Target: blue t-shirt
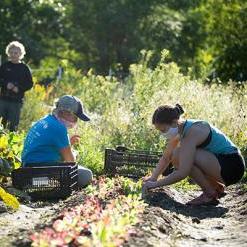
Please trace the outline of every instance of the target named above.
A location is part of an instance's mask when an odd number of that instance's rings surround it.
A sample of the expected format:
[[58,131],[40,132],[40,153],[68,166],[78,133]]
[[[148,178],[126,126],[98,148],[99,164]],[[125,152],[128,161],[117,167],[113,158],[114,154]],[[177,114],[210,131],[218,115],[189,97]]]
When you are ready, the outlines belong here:
[[22,160],[23,164],[28,163],[49,163],[63,161],[60,153],[60,149],[67,147],[71,144],[70,143],[66,127],[52,115],[48,115],[36,122],[30,129],[24,142],[24,146],[22,154]]

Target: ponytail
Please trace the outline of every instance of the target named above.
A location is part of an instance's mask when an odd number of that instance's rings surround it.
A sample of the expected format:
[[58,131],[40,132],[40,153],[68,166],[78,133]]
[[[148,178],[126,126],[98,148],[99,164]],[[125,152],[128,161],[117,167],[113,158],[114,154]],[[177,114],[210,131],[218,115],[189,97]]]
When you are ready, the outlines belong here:
[[184,111],[181,105],[177,103],[175,106],[175,108],[177,111],[180,117],[184,112]]

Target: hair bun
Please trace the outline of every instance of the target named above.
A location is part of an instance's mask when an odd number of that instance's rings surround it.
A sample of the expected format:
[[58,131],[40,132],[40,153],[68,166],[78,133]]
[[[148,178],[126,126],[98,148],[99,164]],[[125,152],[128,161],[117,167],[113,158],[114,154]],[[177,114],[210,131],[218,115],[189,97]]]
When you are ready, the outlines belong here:
[[185,112],[184,111],[181,105],[180,104],[176,104],[175,108],[178,112],[180,116],[181,115]]

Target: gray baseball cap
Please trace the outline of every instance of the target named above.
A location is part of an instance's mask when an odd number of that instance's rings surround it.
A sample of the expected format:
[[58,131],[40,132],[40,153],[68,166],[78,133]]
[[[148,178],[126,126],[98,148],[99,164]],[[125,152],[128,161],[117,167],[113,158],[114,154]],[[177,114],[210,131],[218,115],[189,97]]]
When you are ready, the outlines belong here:
[[76,97],[71,95],[65,95],[61,97],[60,97],[56,104],[56,108],[60,110],[64,110],[70,112],[71,112],[77,116],[80,119],[84,121],[90,121],[90,118],[85,114],[83,109],[83,105],[79,98]]

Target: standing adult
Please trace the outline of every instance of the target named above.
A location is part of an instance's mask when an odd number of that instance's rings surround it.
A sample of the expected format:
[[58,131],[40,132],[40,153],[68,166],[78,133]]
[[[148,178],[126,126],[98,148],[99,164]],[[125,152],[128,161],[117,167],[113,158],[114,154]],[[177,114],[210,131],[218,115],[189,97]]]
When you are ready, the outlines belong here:
[[24,95],[26,91],[32,88],[33,84],[32,76],[28,66],[21,61],[26,53],[25,48],[21,43],[17,41],[13,41],[7,45],[6,50],[6,54],[8,57],[9,61],[5,63],[0,66],[0,114],[1,122],[5,128],[7,128],[11,131],[16,131],[18,127],[20,116],[21,110],[23,103]]

